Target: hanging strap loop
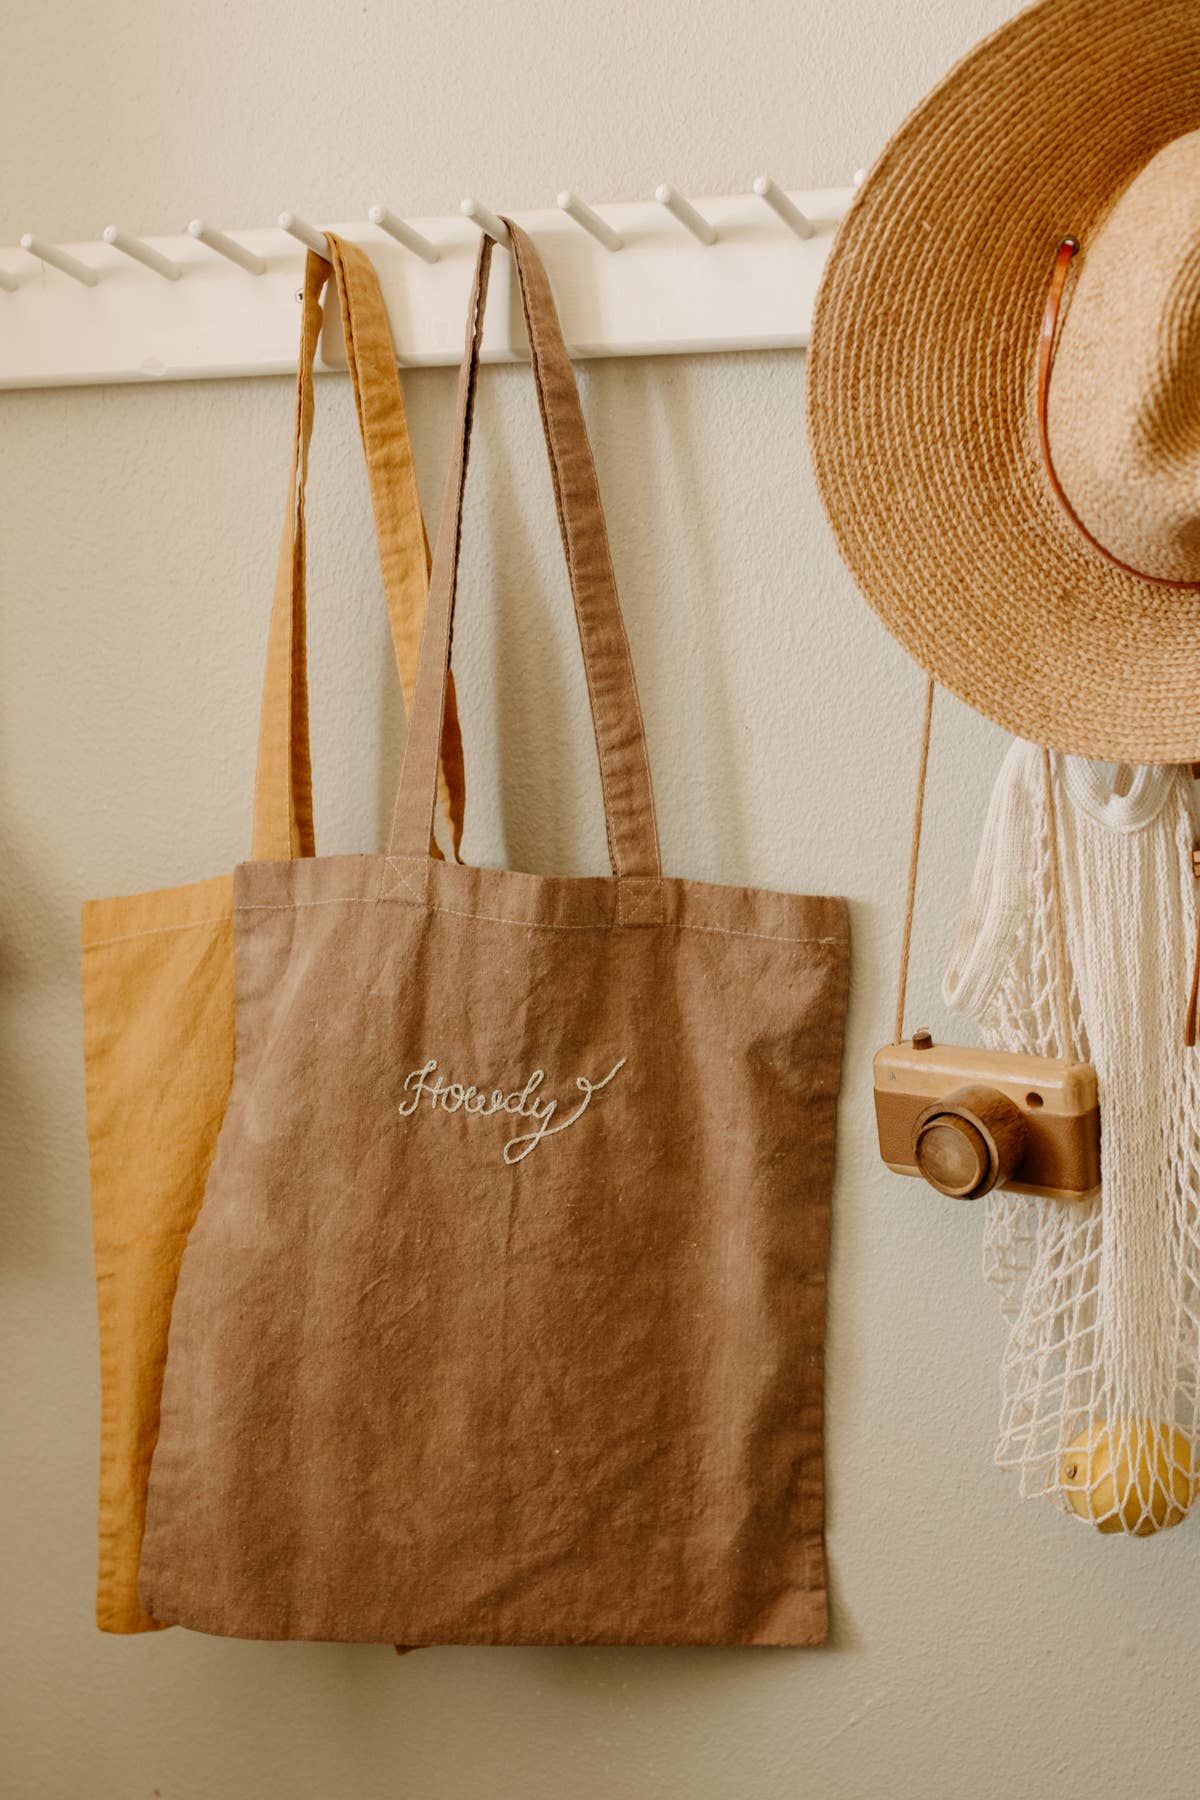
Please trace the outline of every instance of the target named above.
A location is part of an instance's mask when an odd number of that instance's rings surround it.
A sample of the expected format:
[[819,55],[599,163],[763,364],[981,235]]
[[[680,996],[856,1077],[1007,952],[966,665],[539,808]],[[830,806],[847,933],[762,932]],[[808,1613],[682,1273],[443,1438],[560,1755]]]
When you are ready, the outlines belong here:
[[[621,923],[653,923],[660,909],[660,855],[642,717],[627,638],[621,616],[596,474],[573,373],[546,273],[531,239],[508,218],[515,282],[520,293],[593,718],[612,871],[624,886],[618,916]],[[465,484],[492,245],[486,234],[481,240],[460,374],[456,429],[436,547],[413,706],[389,848],[390,856],[411,859],[427,855],[432,817],[433,781],[452,641]]]
[[[332,275],[336,286],[357,417],[368,470],[382,577],[394,653],[407,704],[411,705],[429,576],[429,554],[415,476],[412,449],[389,324],[375,270],[359,248],[327,233],[332,262],[309,252],[305,267],[297,380],[293,454],[268,639],[255,789],[253,859],[278,860],[315,855],[307,679],[305,493],[314,408],[313,366],[322,322],[321,294]],[[462,836],[465,797],[461,738],[452,683],[448,683],[439,788],[456,855]]]

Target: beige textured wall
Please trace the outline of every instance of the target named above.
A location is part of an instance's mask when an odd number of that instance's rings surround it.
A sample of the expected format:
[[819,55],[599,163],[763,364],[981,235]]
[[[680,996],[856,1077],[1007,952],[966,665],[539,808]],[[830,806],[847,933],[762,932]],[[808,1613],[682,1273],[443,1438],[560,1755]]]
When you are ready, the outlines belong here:
[[[22,1800],[790,1800],[794,1797],[1193,1794],[1198,1527],[1148,1543],[1103,1542],[1017,1496],[990,1462],[1002,1325],[977,1271],[981,1219],[884,1176],[871,1151],[868,1060],[889,1019],[919,678],[852,593],[816,504],[802,435],[803,357],[768,355],[597,364],[582,376],[647,715],[668,867],[695,877],[849,893],[855,932],[854,995],[840,1155],[829,1337],[829,1491],[835,1638],[821,1653],[443,1650],[398,1661],[385,1649],[232,1644],[179,1632],[128,1642],[99,1637],[91,1621],[97,1381],[79,1047],[76,914],[80,897],[170,884],[225,869],[246,852],[256,701],[292,402],[286,381],[0,395],[2,958],[0,962],[0,1795]],[[268,222],[282,205],[345,218],[379,195],[412,212],[449,210],[464,191],[519,209],[571,182],[596,199],[642,196],[665,177],[696,193],[726,190],[767,167],[789,185],[842,184],[952,59],[1011,11],[1011,0],[764,0],[756,7],[645,0],[397,0],[379,3],[4,0],[0,235],[96,236],[105,222],[170,231],[198,211],[230,225]],[[459,656],[472,785],[470,856],[552,872],[604,866],[597,784],[528,377],[489,371],[473,469]],[[365,493],[344,382],[320,389],[312,524],[319,828],[324,849],[374,848],[403,729],[390,687]],[[1001,739],[989,726],[949,705],[940,716],[917,1010],[929,1017]],[[439,370],[406,381],[426,496],[439,493],[453,375]]]

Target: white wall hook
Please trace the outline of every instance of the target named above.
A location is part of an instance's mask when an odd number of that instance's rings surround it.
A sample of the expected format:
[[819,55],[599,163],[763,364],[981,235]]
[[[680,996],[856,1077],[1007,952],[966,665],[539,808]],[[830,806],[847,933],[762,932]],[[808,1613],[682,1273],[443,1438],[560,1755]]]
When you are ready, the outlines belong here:
[[558,194],[557,206],[607,250],[615,252],[623,248],[624,240],[595,210],[569,189]]
[[179,265],[145,242],[127,234],[114,225],[108,225],[102,233],[103,241],[168,281],[179,280],[183,272]]
[[866,168],[859,168],[854,172],[853,179],[853,185],[855,189],[860,188],[866,177],[867,172]]
[[22,249],[85,286],[92,287],[98,284],[100,277],[96,269],[85,264],[68,252],[48,243],[31,233],[25,233],[19,240]]
[[440,253],[437,247],[384,205],[372,205],[368,210],[368,218],[372,224],[430,265],[435,264],[440,260]]
[[328,260],[330,249],[324,234],[309,224],[297,214],[289,210],[285,210],[278,215],[278,224],[280,228],[317,255]]
[[753,192],[767,204],[798,238],[806,240],[814,235],[814,226],[806,216],[792,201],[786,192],[768,175],[761,175],[753,181]]
[[[840,189],[787,188],[787,197],[817,229],[808,241],[769,217],[748,176],[736,192],[690,195],[690,209],[702,221],[699,235],[664,215],[664,205],[652,195],[588,206],[624,244],[618,255],[599,249],[597,237],[554,202],[514,215],[521,228],[546,249],[566,341],[577,358],[795,349],[806,345],[816,294],[838,222],[854,202],[849,177]],[[119,382],[155,382],[295,373],[299,244],[282,234],[273,217],[228,235],[198,220],[175,235],[141,239],[183,272],[180,281],[143,275],[114,247],[94,239],[53,245],[79,263],[82,280],[49,273],[41,281],[14,242],[0,248],[0,290],[0,332],[0,389]],[[478,203],[402,221],[441,253],[434,265],[367,222],[364,210],[325,219],[326,245],[334,235],[371,247],[400,362],[406,367],[456,366],[461,357],[461,284],[465,263],[478,247],[482,223],[515,245],[516,233]],[[529,353],[518,309],[498,304],[484,322],[483,360],[521,362]],[[328,307],[321,356],[326,368],[343,367],[339,312]]]
[[251,275],[260,276],[266,273],[267,263],[263,258],[250,251],[223,232],[206,224],[202,219],[192,219],[187,228],[188,234],[214,252],[232,262]]
[[481,231],[505,248],[510,248],[510,236],[507,228],[499,217],[482,203],[472,198],[466,198],[461,202],[460,211],[467,218]]
[[703,245],[712,247],[717,241],[717,232],[696,208],[670,184],[660,184],[655,191],[655,200],[667,209],[684,228]]

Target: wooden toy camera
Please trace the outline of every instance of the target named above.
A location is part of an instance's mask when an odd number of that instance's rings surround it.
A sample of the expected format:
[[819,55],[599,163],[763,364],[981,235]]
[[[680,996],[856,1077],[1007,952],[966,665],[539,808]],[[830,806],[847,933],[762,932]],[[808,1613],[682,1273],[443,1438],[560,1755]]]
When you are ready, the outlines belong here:
[[935,1044],[929,1030],[918,1030],[911,1039],[882,1048],[874,1059],[876,1111],[881,1158],[894,1172],[922,1177],[939,1192],[964,1201],[981,1197],[995,1188],[1080,1201],[1092,1198],[1100,1188],[1100,1119],[1095,1068],[1036,1056]]

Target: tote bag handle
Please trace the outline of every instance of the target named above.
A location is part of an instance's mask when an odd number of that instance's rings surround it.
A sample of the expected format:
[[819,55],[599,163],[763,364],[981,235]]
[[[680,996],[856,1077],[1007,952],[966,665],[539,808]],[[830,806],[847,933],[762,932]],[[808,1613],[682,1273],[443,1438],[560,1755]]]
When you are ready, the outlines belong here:
[[[574,377],[545,270],[529,237],[507,219],[555,494],[556,507],[583,654],[599,762],[611,865],[618,882],[629,884],[617,915],[625,922],[654,923],[659,913],[660,854],[641,710],[615,584],[596,474]],[[492,243],[482,238],[469,310],[466,346],[460,372],[455,436],[434,560],[414,698],[388,855],[419,860],[430,855],[438,746],[446,698],[461,536],[462,508]]]
[[[256,774],[252,857],[256,860],[281,860],[315,855],[307,688],[305,492],[314,407],[313,365],[322,322],[321,293],[332,273],[339,298],[347,357],[370,486],[379,556],[393,647],[406,702],[411,707],[429,576],[429,554],[415,476],[412,449],[390,329],[376,274],[367,256],[356,246],[329,234],[333,263],[310,252],[306,262],[296,394],[295,428],[287,507],[270,622]],[[441,753],[440,792],[456,855],[461,841],[465,798],[461,738],[452,683],[448,690]]]

